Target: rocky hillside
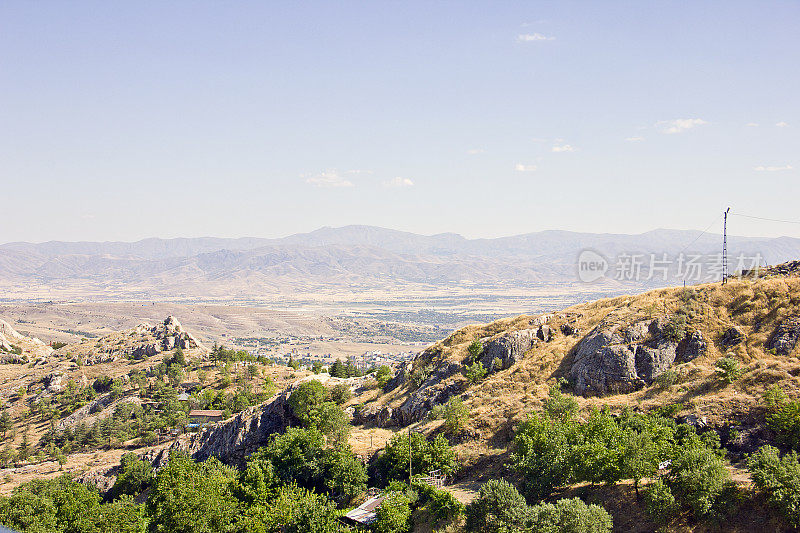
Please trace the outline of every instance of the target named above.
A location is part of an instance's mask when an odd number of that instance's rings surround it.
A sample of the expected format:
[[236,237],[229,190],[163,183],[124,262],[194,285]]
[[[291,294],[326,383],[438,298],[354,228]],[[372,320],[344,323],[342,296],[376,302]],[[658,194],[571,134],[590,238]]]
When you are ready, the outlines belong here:
[[[716,284],[654,290],[643,294],[606,299],[575,306],[558,313],[519,317],[461,329],[425,350],[411,363],[400,369],[380,394],[370,398],[360,411],[358,420],[369,426],[398,428],[413,424],[424,431],[437,431],[441,422],[431,419],[430,413],[453,397],[462,398],[470,413],[470,419],[460,438],[463,455],[477,462],[483,454],[504,453],[512,430],[531,411],[540,408],[551,386],[560,384],[577,398],[585,417],[591,409],[607,405],[616,410],[625,406],[645,410],[672,406],[677,416],[716,428],[731,448],[745,452],[772,438],[763,427],[763,394],[768,386],[778,385],[791,399],[800,396],[800,365],[797,345],[800,334],[800,280],[798,269],[789,264],[776,267],[765,278],[731,279],[726,285]],[[716,362],[725,355],[734,359],[742,369],[741,379],[728,386],[720,382]],[[469,367],[477,361],[483,366],[487,375],[472,384],[467,377]],[[469,347],[478,340],[483,349],[477,357],[470,356]]]
[[30,337],[20,334],[6,322],[0,319],[0,363],[10,364],[11,363],[21,364],[33,361],[40,361],[47,358],[51,354],[53,350],[39,339],[34,337]]

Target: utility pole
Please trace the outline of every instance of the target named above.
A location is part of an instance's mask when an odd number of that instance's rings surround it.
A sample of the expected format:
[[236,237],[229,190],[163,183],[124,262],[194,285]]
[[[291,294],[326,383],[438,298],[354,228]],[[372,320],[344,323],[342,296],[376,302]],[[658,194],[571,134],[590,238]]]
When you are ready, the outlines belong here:
[[729,206],[724,213],[723,245],[722,258],[723,266],[722,281],[722,285],[726,284],[728,275],[728,266],[727,243],[727,217],[730,210]]

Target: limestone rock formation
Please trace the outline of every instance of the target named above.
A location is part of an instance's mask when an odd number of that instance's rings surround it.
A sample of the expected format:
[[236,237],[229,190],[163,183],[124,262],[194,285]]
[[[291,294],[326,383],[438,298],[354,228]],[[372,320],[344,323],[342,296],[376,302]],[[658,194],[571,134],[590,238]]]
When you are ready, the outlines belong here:
[[370,425],[382,428],[394,426],[393,413],[393,409],[387,406],[368,404],[355,412],[353,418],[353,422],[357,424]]
[[187,444],[177,445],[197,460],[205,460],[213,455],[224,463],[243,467],[249,455],[268,443],[272,434],[284,432],[295,420],[288,402],[288,398],[292,388],[288,388],[267,403],[246,409],[232,418],[214,425],[192,435]]
[[[583,395],[632,392],[650,383],[673,364],[678,354],[678,344],[664,335],[665,318],[639,321],[625,328],[622,324],[602,323],[596,327],[579,342],[574,351],[574,359],[570,374],[576,393]],[[694,349],[700,348],[693,344]]]
[[423,419],[433,406],[447,402],[450,397],[463,391],[464,385],[464,379],[453,381],[448,380],[453,376],[461,373],[462,365],[454,362],[447,362],[438,366],[435,370],[418,389],[414,391],[404,403],[392,412],[393,421],[398,425],[404,426]]
[[43,383],[47,392],[53,394],[60,392],[62,391],[64,386],[63,381],[63,374],[60,372],[53,372],[43,377],[42,380]]
[[767,349],[774,350],[776,354],[786,356],[790,354],[794,349],[800,337],[800,316],[791,316],[780,323],[767,344]]
[[[484,349],[480,359],[481,362],[486,369],[499,370],[508,368],[514,364],[529,350],[535,345],[540,334],[545,335],[541,329],[547,327],[547,334],[549,339],[550,330],[549,326],[540,326],[537,328],[533,328],[515,331],[503,335],[484,344]],[[500,368],[494,368],[493,363],[495,359],[499,359],[501,363]]]
[[707,347],[707,342],[700,331],[696,330],[690,335],[686,336],[684,340],[679,345],[678,350],[678,354],[682,362],[687,362],[695,359],[705,354]]

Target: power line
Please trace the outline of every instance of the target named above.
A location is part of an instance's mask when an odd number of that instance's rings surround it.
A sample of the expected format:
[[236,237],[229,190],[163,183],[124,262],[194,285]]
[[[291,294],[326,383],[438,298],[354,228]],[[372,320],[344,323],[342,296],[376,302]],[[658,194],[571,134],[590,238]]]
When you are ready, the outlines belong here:
[[721,217],[717,216],[709,225],[709,226],[696,236],[694,240],[684,247],[678,254],[679,255],[685,251],[695,243],[714,226],[718,222]]
[[736,216],[760,220],[775,222],[794,224],[800,224],[800,221],[793,221],[777,219],[768,218],[748,215],[736,213],[731,213],[732,216]]

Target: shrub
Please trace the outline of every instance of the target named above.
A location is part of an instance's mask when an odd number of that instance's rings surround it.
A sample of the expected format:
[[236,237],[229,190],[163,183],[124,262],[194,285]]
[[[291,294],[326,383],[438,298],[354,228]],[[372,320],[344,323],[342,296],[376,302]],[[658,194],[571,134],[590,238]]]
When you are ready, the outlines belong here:
[[656,479],[647,489],[644,495],[645,505],[645,510],[652,520],[658,523],[667,523],[676,512],[678,508],[675,498],[668,486],[660,479]]
[[486,370],[483,365],[480,361],[477,361],[472,364],[467,366],[465,370],[465,374],[467,379],[470,384],[474,384],[481,380],[486,374]]
[[480,340],[476,339],[467,347],[468,355],[467,363],[470,364],[476,361],[484,351],[484,347]]
[[739,363],[733,358],[729,356],[726,356],[719,359],[715,364],[717,375],[724,383],[729,384],[733,383],[740,377],[742,372]]
[[702,518],[716,514],[715,509],[722,502],[718,500],[732,482],[730,474],[725,465],[724,461],[713,447],[709,446],[699,438],[695,437],[684,443],[678,456],[673,460],[669,480],[673,492],[680,501],[691,508],[697,518]]
[[410,525],[411,511],[408,499],[402,492],[392,491],[387,493],[376,513],[376,518],[372,526],[375,533],[407,533],[410,529]]
[[443,410],[444,426],[444,430],[448,435],[455,436],[464,428],[469,419],[469,411],[460,398],[456,397],[452,397],[445,405]]
[[433,516],[438,520],[451,520],[464,513],[465,506],[449,492],[445,490],[434,489],[430,495],[430,500],[428,506]]
[[427,365],[418,367],[412,371],[410,377],[413,384],[415,388],[419,388],[430,376],[434,367],[430,364]]
[[685,337],[686,329],[686,316],[681,313],[673,314],[663,329],[665,337],[674,342],[680,342]]
[[352,393],[349,386],[343,383],[341,383],[334,386],[330,391],[330,399],[335,403],[340,405],[347,402],[352,397]]
[[525,528],[529,517],[529,509],[524,498],[513,485],[504,480],[490,480],[481,486],[478,497],[466,507],[466,528],[471,531],[490,532],[498,532],[517,531]]
[[755,485],[758,489],[765,492],[769,503],[781,513],[792,526],[796,528],[800,527],[800,465],[796,452],[792,452],[780,459],[776,448],[769,446],[764,446],[749,458],[747,465]]
[[382,365],[376,370],[374,378],[380,388],[385,387],[388,382],[392,377],[392,369],[386,365]]
[[543,406],[543,410],[551,419],[563,421],[574,419],[579,407],[577,401],[573,398],[563,394],[558,386],[552,386],[549,391],[549,398],[544,401]]
[[678,372],[672,369],[668,369],[658,376],[655,380],[656,383],[659,388],[666,390],[673,386],[678,380]]
[[558,500],[555,504],[545,503],[534,506],[529,509],[529,531],[563,533],[607,533],[612,530],[613,522],[611,517],[606,510],[595,504],[588,505],[578,498]]

